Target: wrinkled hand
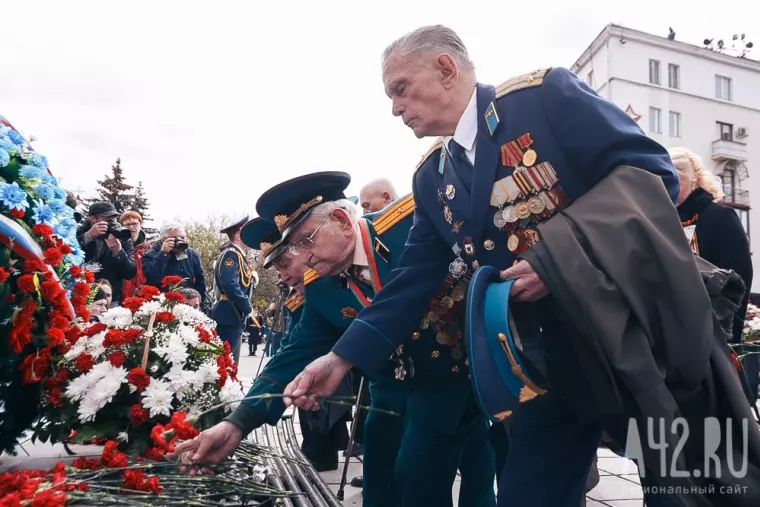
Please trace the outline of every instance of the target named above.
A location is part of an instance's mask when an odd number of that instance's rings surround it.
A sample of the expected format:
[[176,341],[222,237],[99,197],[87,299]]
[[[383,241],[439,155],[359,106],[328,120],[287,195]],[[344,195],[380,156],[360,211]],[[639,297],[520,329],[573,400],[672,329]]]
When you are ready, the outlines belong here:
[[243,433],[236,425],[227,421],[223,421],[202,432],[192,440],[185,441],[176,446],[175,451],[167,454],[168,459],[179,457],[182,464],[181,471],[185,472],[189,470],[190,476],[201,475],[209,475],[213,473],[206,465],[216,465],[233,453],[243,439]]
[[175,240],[173,237],[169,237],[163,241],[161,248],[161,252],[168,254],[169,253],[174,249],[175,245]]
[[286,406],[294,405],[300,408],[308,410],[319,410],[319,405],[315,398],[317,396],[329,396],[333,394],[346,374],[351,369],[352,365],[331,351],[330,353],[317,359],[307,366],[286,388],[284,392],[284,402]]
[[120,240],[109,234],[106,239],[105,242],[108,248],[114,256],[118,254],[122,249],[122,246]]
[[549,293],[549,289],[545,285],[538,275],[527,261],[521,260],[511,268],[501,271],[500,275],[502,280],[515,280],[510,291],[510,297],[517,301],[528,302],[536,301],[544,297]]
[[90,241],[105,234],[108,229],[108,222],[104,221],[100,221],[92,225],[92,226],[84,235],[87,240]]

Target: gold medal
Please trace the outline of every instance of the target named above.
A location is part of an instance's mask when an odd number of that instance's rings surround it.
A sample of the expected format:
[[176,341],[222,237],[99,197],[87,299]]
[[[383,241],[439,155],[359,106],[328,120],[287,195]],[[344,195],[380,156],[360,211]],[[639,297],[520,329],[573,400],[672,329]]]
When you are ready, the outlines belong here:
[[429,322],[435,322],[439,320],[439,318],[438,314],[433,311],[431,311],[427,314],[427,318]]
[[484,242],[484,248],[489,251],[493,250],[495,248],[495,244],[493,240],[489,239],[486,239]]
[[436,333],[436,339],[437,343],[441,345],[445,345],[449,342],[449,338],[445,331],[441,330]]
[[416,332],[412,333],[412,339],[414,340],[418,340],[420,337],[421,336],[419,332]]
[[531,166],[536,162],[537,156],[536,152],[534,150],[530,149],[524,153],[522,161],[525,166]]
[[530,210],[528,206],[525,202],[518,202],[515,206],[517,217],[522,220],[529,218],[531,214]]
[[537,215],[542,213],[545,209],[545,205],[543,201],[538,197],[531,197],[528,201],[528,207],[530,212]]
[[433,359],[437,359],[440,355],[440,352],[437,350],[435,350],[431,352],[431,356]]
[[509,250],[514,253],[518,248],[520,242],[518,237],[514,234],[512,234],[508,239],[507,245]]
[[453,308],[454,304],[454,299],[449,296],[444,296],[440,301],[441,305],[442,305],[450,309]]

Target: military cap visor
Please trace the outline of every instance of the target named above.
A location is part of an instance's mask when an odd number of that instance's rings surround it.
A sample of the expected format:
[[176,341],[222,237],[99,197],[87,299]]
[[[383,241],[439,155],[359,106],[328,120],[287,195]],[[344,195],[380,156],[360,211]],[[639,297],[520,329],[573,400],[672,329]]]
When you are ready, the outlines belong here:
[[225,225],[220,231],[222,234],[239,229],[245,225],[249,221],[249,217],[247,214],[246,216],[235,219]]
[[281,235],[275,224],[260,217],[256,217],[243,225],[240,235],[243,243],[250,248],[261,251],[264,258],[264,267],[268,268],[272,261],[286,249],[281,244]]
[[[344,192],[352,179],[347,173],[334,171],[326,171],[301,176],[279,184],[263,193],[257,202],[256,207],[259,216],[275,224],[281,236],[281,247],[280,254],[288,242],[288,236],[306,219],[316,206],[322,203],[346,198]],[[275,259],[275,255],[265,260],[265,264]]]
[[520,338],[518,331],[520,321],[516,320],[510,304],[509,294],[514,281],[501,281],[499,270],[485,265],[475,272],[468,289],[465,330],[471,378],[477,401],[491,421],[500,422],[510,415],[520,404],[545,393],[544,382],[538,370],[524,354],[519,343]]

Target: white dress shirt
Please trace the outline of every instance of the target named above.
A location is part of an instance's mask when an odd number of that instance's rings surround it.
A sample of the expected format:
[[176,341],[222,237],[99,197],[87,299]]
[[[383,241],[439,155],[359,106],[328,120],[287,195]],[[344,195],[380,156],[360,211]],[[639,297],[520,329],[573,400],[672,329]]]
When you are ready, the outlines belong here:
[[452,151],[448,148],[451,140],[455,141],[465,149],[465,154],[474,168],[475,158],[476,138],[478,125],[477,116],[477,86],[473,90],[470,100],[463,113],[458,123],[453,136],[448,136],[444,137],[444,143],[450,156]]

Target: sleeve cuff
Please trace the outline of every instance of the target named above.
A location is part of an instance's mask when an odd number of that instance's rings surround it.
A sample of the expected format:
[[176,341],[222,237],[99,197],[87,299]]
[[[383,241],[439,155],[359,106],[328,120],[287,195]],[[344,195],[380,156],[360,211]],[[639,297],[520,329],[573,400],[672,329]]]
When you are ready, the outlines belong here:
[[254,430],[265,424],[265,419],[260,413],[248,405],[241,403],[225,420],[234,424],[243,432],[244,436],[249,434]]
[[369,378],[376,378],[382,371],[396,347],[394,343],[372,325],[359,319],[355,319],[340,339],[333,347],[333,352],[366,374]]

